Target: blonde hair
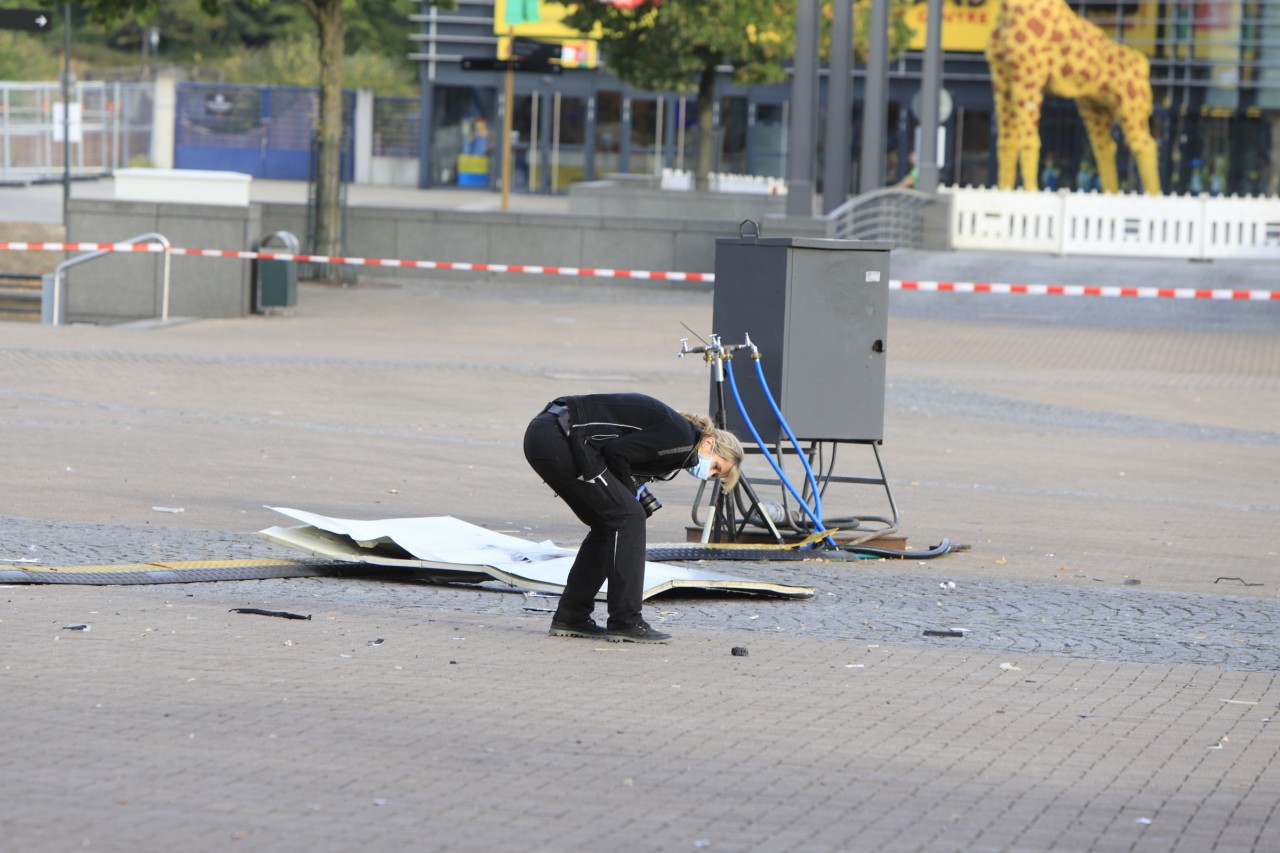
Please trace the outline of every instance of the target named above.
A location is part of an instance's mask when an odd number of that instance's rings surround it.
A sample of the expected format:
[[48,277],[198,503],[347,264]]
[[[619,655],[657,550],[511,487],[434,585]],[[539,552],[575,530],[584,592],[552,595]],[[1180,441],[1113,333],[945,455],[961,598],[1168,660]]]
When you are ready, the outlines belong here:
[[740,468],[744,455],[742,444],[734,434],[726,430],[717,428],[712,420],[704,415],[688,413],[681,413],[685,419],[700,430],[702,439],[710,437],[714,443],[713,453],[731,464],[730,470],[721,478],[722,488],[731,491],[736,485],[740,475]]

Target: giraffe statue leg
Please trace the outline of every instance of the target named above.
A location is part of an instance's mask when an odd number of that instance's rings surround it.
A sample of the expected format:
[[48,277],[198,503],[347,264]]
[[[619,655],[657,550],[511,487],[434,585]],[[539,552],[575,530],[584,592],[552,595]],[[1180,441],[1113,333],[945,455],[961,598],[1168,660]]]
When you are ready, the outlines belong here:
[[1018,156],[1021,143],[1017,117],[1017,109],[1007,71],[1003,63],[993,58],[990,62],[997,124],[997,188],[1004,190],[1011,190],[1015,187],[1017,178]]
[[1158,146],[1149,130],[1147,117],[1125,113],[1121,117],[1121,127],[1128,145],[1136,161],[1144,192],[1148,195],[1161,195],[1161,185],[1158,167]]
[[1043,84],[1039,84],[1025,94],[1024,100],[1015,105],[1015,125],[1018,142],[1018,160],[1023,190],[1035,192],[1038,188],[1039,166],[1041,143],[1039,132],[1040,119],[1043,100]]
[[1103,192],[1113,194],[1119,192],[1119,184],[1115,161],[1116,145],[1111,133],[1115,120],[1114,114],[1105,106],[1087,98],[1080,98],[1076,102],[1094,153],[1100,185]]
[[[998,175],[997,187],[1004,190],[1013,190],[1017,185],[1019,165],[1024,145],[1024,133],[1015,116],[1009,121],[1000,121],[997,149]],[[1026,172],[1022,175],[1026,184]]]

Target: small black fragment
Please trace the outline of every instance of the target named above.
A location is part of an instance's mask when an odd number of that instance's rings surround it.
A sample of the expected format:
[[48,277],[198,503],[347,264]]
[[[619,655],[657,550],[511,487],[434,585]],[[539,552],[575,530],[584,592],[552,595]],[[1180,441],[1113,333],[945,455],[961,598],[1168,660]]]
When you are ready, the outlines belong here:
[[303,616],[298,614],[281,611],[273,611],[255,608],[233,608],[229,612],[261,615],[298,620],[312,620],[310,615]]
[[965,634],[964,630],[950,629],[925,629],[922,635],[932,637],[958,637],[963,638]]
[[744,647],[736,646],[731,648],[731,654],[734,656],[748,656],[748,649]]

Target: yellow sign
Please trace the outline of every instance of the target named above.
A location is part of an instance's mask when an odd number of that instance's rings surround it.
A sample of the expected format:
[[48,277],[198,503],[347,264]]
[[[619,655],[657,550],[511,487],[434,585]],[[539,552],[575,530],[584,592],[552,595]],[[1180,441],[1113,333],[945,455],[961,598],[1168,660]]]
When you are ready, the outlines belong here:
[[564,24],[563,20],[570,10],[565,6],[551,0],[545,0],[539,4],[539,16],[537,20],[511,25],[506,24],[506,6],[509,0],[496,0],[494,15],[494,33],[498,36],[497,59],[504,60],[510,56],[512,36],[562,45],[562,54],[558,64],[566,68],[596,68],[599,64],[598,44],[595,40]]
[[582,33],[565,25],[563,21],[570,11],[568,7],[552,0],[544,0],[539,5],[539,16],[536,20],[515,24],[507,24],[506,8],[509,0],[495,0],[494,21],[494,33],[499,36],[512,35],[535,39],[558,40],[580,40],[585,37]]
[[[942,50],[955,52],[983,52],[1000,10],[1000,0],[944,0],[942,14]],[[926,45],[926,36],[928,3],[921,0],[908,7],[904,20],[915,32],[909,44],[910,50],[923,50]]]

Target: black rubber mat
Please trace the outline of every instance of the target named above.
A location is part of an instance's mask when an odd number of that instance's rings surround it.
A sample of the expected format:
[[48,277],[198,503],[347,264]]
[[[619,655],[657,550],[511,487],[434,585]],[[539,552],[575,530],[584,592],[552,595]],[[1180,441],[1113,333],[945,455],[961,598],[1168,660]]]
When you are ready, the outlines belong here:
[[646,559],[655,562],[690,561],[702,560],[715,561],[747,561],[754,562],[820,560],[837,561],[850,561],[864,559],[929,559],[947,554],[955,550],[967,550],[967,546],[953,546],[946,538],[928,550],[915,551],[876,547],[868,544],[848,545],[837,549],[815,548],[802,550],[797,548],[754,548],[750,547],[693,545],[687,546],[657,546],[646,550]]
[[646,549],[646,559],[653,562],[706,561],[748,561],[752,562],[795,561],[818,559],[844,560],[858,557],[838,551],[751,548],[747,547],[722,547],[693,545],[689,546],[663,546]]

